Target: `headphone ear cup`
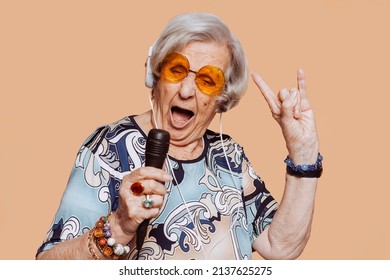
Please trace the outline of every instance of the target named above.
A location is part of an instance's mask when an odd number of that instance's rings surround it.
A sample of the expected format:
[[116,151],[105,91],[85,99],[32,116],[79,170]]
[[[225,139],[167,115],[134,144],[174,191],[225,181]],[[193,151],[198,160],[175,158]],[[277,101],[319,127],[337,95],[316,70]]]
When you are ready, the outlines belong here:
[[154,82],[154,76],[151,67],[150,63],[150,59],[152,54],[153,47],[152,45],[149,49],[149,51],[146,63],[145,78],[145,83],[146,87],[151,88],[153,88]]

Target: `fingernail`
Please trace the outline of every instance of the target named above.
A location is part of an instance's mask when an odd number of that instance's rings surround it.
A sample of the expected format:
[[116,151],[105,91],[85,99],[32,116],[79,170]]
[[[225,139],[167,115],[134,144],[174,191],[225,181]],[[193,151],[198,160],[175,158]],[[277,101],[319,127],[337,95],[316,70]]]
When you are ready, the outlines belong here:
[[296,98],[297,96],[297,91],[296,90],[292,90],[291,93],[293,98]]

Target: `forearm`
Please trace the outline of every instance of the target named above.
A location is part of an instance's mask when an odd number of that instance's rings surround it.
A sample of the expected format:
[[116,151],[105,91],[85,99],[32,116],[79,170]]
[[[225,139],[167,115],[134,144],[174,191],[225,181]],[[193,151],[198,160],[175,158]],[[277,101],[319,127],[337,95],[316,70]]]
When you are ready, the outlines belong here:
[[286,89],[282,88],[276,96],[258,74],[253,74],[254,81],[258,86],[267,102],[274,118],[280,124],[290,158],[286,162],[288,166],[287,170],[290,175],[286,175],[286,184],[284,194],[278,210],[271,223],[260,235],[254,243],[254,248],[266,258],[295,258],[300,255],[308,240],[313,216],[315,195],[318,179],[309,177],[320,177],[322,170],[321,158],[318,153],[319,149],[317,132],[314,115],[307,95],[305,74],[301,68],[297,70],[297,88]]
[[[94,232],[95,228],[80,236],[71,240],[64,241],[50,249],[39,254],[38,253],[37,259],[64,259],[77,259],[81,260],[96,259],[116,259],[125,257],[125,254],[116,256],[116,253],[109,257],[103,255],[102,251],[97,246],[98,241],[94,236]],[[115,244],[128,244],[130,239],[131,241],[134,237],[134,233],[130,235],[125,235],[118,225],[115,222],[110,225],[109,231],[110,236],[115,237]],[[114,221],[115,221],[115,214],[112,215]]]
[[309,238],[313,216],[315,200],[315,196],[318,178],[299,178],[286,174],[286,185],[282,200],[278,209],[271,223],[255,242],[254,247],[264,258],[271,259],[295,259],[301,254]]
[[[70,240],[65,241],[61,243],[46,251],[44,251],[38,254],[37,257],[38,260],[72,260],[70,259],[84,260],[93,259],[92,255],[89,251],[88,244],[88,237],[89,231],[83,235],[77,238]],[[98,254],[98,250],[95,244],[91,244],[94,251]]]

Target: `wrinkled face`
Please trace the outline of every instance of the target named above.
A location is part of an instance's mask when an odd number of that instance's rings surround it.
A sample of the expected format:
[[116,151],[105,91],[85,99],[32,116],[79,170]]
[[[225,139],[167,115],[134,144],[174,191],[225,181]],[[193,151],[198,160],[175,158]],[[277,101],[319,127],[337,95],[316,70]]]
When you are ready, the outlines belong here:
[[[171,143],[180,146],[184,146],[198,140],[202,137],[210,123],[216,114],[215,101],[217,94],[205,94],[200,91],[195,82],[195,73],[190,72],[186,78],[178,82],[172,82],[162,77],[159,79],[154,90],[154,98],[157,121],[159,127],[170,132],[171,136]],[[216,66],[225,72],[230,61],[228,50],[223,46],[219,44],[211,42],[192,42],[179,52],[186,57],[190,65],[190,69],[195,72],[207,65]]]

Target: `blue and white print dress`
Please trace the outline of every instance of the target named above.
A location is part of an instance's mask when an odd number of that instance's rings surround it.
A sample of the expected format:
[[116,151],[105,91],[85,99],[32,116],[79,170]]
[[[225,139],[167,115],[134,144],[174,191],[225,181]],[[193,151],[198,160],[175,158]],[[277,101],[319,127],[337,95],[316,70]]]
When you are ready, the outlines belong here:
[[[271,222],[278,207],[277,203],[266,188],[264,183],[254,171],[241,146],[228,136],[223,134],[223,146],[219,134],[207,130],[204,136],[204,152],[194,160],[182,161],[168,156],[169,164],[165,164],[166,172],[173,172],[174,181],[166,183],[167,193],[159,215],[150,221],[144,244],[139,255],[141,259],[163,260],[178,259],[252,259],[252,243]],[[132,115],[112,124],[100,127],[88,138],[79,151],[57,213],[42,245],[37,253],[51,248],[61,242],[78,237],[94,227],[95,222],[102,216],[106,215],[118,207],[119,193],[122,177],[145,164],[146,135],[137,124]],[[136,259],[137,253],[134,240],[128,259]],[[223,149],[226,149],[227,161]]]

